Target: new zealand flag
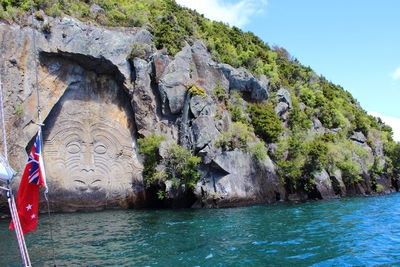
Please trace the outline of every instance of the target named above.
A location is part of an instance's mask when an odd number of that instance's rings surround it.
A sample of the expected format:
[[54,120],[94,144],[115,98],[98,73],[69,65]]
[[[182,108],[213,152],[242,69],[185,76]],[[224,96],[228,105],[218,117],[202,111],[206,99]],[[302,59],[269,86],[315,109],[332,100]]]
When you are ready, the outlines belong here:
[[[16,204],[21,225],[24,234],[31,231],[35,231],[38,218],[39,192],[39,186],[47,188],[43,160],[41,154],[41,130],[40,127],[34,144],[28,158],[28,161],[25,167],[21,180],[18,191]],[[10,229],[14,229],[13,221],[10,223]]]

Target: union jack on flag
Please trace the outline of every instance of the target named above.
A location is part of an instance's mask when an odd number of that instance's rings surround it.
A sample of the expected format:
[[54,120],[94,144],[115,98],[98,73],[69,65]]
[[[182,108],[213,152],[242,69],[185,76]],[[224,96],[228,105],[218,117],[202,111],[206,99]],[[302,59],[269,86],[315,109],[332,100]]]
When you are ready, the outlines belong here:
[[42,161],[41,152],[41,132],[39,129],[37,137],[28,158],[28,161],[26,165],[29,169],[28,180],[29,178],[29,183],[34,183],[38,185],[45,186],[45,181],[40,169],[43,165],[41,161]]

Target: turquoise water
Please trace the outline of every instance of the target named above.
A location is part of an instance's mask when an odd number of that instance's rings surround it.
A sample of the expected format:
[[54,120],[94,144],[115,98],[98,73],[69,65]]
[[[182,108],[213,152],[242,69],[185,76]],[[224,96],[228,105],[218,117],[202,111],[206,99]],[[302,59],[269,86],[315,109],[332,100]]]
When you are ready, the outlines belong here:
[[[225,209],[197,210],[148,210],[110,211],[90,213],[53,214],[53,223],[57,266],[297,266],[396,265],[400,265],[400,193],[387,196],[364,198],[350,198],[338,200],[290,204],[278,204],[261,206]],[[27,234],[27,243],[29,248],[33,266],[51,266],[51,249],[48,238],[46,216],[42,214],[38,232]],[[0,220],[0,266],[18,266],[19,258],[15,237],[12,231],[7,230],[8,220]]]

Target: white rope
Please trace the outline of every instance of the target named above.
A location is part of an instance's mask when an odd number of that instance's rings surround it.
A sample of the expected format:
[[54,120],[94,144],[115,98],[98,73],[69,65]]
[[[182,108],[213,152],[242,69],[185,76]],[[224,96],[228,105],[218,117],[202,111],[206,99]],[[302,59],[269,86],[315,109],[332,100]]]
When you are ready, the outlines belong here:
[[8,162],[8,156],[7,143],[5,127],[4,110],[3,92],[2,87],[1,76],[1,72],[0,74],[0,115],[2,124],[2,128],[3,146],[3,151],[7,164]]
[[5,187],[1,187],[0,185],[0,189],[1,189],[5,191],[9,191],[11,190]]
[[14,198],[12,194],[11,190],[7,193],[8,195],[8,201],[14,226],[20,251],[24,264],[26,267],[30,267],[31,263],[25,241],[23,232],[21,226]]

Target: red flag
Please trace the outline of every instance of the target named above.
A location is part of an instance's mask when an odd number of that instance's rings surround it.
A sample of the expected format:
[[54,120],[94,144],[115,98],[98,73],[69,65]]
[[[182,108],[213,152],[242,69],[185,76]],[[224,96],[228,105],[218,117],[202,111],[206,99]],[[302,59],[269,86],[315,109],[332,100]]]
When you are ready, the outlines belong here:
[[[35,231],[38,219],[39,191],[39,186],[46,187],[46,182],[43,161],[41,157],[41,130],[39,129],[37,137],[33,146],[23,173],[18,191],[16,204],[21,225],[24,234],[31,231]],[[14,224],[11,222],[9,229],[14,229]]]

